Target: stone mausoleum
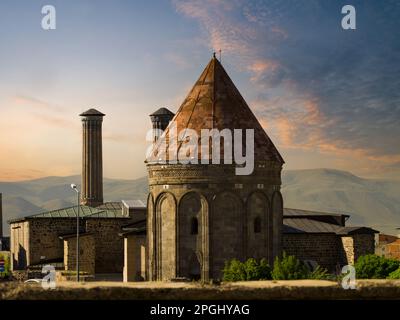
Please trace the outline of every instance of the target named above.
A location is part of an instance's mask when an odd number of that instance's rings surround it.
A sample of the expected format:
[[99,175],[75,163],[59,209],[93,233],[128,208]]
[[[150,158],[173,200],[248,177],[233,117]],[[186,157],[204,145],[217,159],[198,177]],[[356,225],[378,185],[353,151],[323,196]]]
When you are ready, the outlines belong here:
[[[214,56],[204,70],[175,115],[164,107],[150,115],[155,130],[153,150],[146,159],[149,182],[149,194],[147,202],[147,221],[138,222],[124,230],[125,244],[125,279],[171,280],[175,278],[214,279],[221,278],[221,270],[228,259],[266,258],[272,266],[275,257],[281,255],[283,250],[313,264],[317,263],[333,271],[339,266],[353,262],[360,255],[374,252],[374,235],[376,231],[369,228],[345,227],[347,215],[323,213],[292,209],[284,209],[281,191],[281,172],[284,160],[248,106],[219,61]],[[214,130],[254,129],[254,171],[249,175],[237,175],[236,164],[223,163],[224,157],[232,158],[231,149],[227,154],[223,144],[210,144],[208,149],[195,151],[198,159],[206,159],[209,163],[171,163],[170,155],[191,152],[184,148],[185,136],[175,145],[170,137],[172,129],[180,132],[188,128],[204,141],[200,134],[203,129]],[[221,164],[213,164],[211,160],[214,152],[220,153]],[[242,150],[246,150],[246,139],[242,138]],[[145,249],[148,255],[140,254]]]
[[[333,272],[343,265],[352,263],[361,255],[374,252],[376,230],[365,227],[346,227],[348,215],[326,213],[284,208],[281,192],[281,173],[284,160],[256,118],[215,55],[208,64],[175,115],[165,107],[150,115],[154,130],[153,147],[146,160],[149,188],[147,204],[137,200],[103,202],[102,136],[101,131],[104,114],[94,109],[81,113],[83,128],[82,179],[80,205],[80,252],[81,269],[91,274],[108,273],[123,273],[123,281],[156,280],[170,280],[181,278],[209,280],[221,278],[223,265],[228,259],[266,258],[270,263],[285,250],[313,266],[317,263]],[[30,216],[10,221],[12,270],[26,269],[36,265],[57,264],[61,269],[74,270],[76,258],[76,217],[79,206],[75,206]],[[205,140],[201,133],[205,128],[208,132],[240,129],[243,135],[237,144],[225,145],[225,134],[219,143],[213,144],[210,136]],[[250,174],[237,174],[249,163],[236,163],[236,158],[244,155],[251,143],[245,134],[249,128],[254,130],[254,154],[253,169]],[[187,149],[184,135],[175,144],[172,138],[172,131],[185,132],[189,129],[200,137],[199,145],[209,140],[208,148]],[[172,161],[174,154],[184,154],[189,159],[202,159],[197,163],[193,160],[186,163]],[[220,163],[212,162],[216,153],[220,156]]]

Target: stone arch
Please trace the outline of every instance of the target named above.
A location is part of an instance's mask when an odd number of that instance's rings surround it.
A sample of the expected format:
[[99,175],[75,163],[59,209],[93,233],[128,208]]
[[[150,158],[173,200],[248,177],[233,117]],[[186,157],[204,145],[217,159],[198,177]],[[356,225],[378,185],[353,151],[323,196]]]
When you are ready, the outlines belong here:
[[150,192],[147,199],[147,242],[148,267],[148,276],[150,281],[154,280],[156,279],[155,258],[155,223],[154,204],[154,200],[153,196]]
[[[270,229],[271,222],[270,215],[270,205],[268,197],[262,191],[253,191],[248,197],[246,203],[246,252],[247,258],[254,258],[259,259],[264,258],[268,259],[270,255],[269,242],[271,238]],[[256,220],[259,220],[260,226],[260,232],[254,232]]]
[[272,196],[271,206],[272,218],[272,250],[273,258],[281,255],[282,247],[282,239],[283,217],[283,198],[280,191],[275,191]]
[[163,192],[157,197],[156,204],[155,232],[156,240],[155,252],[156,260],[156,278],[159,280],[168,280],[176,278],[176,264],[177,260],[176,235],[176,200],[173,194],[169,192]]
[[[194,191],[190,191],[182,196],[179,202],[178,209],[178,272],[179,276],[197,279],[201,277],[204,278],[208,278],[208,260],[205,261],[204,257],[208,257],[208,203],[205,197],[199,193]],[[194,235],[192,231],[194,218],[196,219],[197,233]]]
[[234,258],[239,259],[243,259],[244,255],[244,226],[243,203],[239,196],[232,192],[228,191],[224,191],[215,195],[212,200],[212,207],[210,217],[210,248],[211,270],[213,278],[221,278],[222,274],[222,270],[226,261]]

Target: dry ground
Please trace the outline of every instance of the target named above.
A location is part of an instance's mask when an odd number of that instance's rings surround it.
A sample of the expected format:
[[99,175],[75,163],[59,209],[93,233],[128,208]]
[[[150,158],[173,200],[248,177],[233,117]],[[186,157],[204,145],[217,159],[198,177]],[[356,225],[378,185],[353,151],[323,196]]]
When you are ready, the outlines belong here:
[[226,283],[219,285],[204,285],[197,283],[153,282],[135,282],[131,283],[113,282],[88,282],[84,283],[68,282],[58,282],[56,290],[44,290],[40,284],[25,284],[14,282],[0,283],[0,299],[39,299],[65,299],[69,300],[76,299],[116,299],[120,300],[133,299],[178,299],[195,300],[199,299],[212,300],[235,299],[245,300],[284,299],[400,299],[400,280],[358,280],[356,290],[344,290],[337,282],[313,280],[295,280],[291,281],[261,281]]

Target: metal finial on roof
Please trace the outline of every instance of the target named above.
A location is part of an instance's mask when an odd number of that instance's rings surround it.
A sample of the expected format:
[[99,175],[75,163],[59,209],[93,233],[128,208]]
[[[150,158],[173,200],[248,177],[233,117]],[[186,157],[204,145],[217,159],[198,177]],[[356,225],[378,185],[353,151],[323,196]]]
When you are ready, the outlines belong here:
[[213,55],[214,60],[216,57],[216,52],[214,50]]
[[221,64],[222,62],[222,51],[223,50],[219,49],[219,60]]

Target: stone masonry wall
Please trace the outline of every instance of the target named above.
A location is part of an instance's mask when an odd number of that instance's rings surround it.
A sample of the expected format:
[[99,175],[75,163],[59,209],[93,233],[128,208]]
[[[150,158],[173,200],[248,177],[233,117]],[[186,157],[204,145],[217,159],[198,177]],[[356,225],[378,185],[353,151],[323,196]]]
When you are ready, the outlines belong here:
[[[79,264],[80,270],[91,274],[95,274],[95,243],[94,239],[92,235],[81,235],[79,239],[80,253],[79,260]],[[64,258],[65,270],[76,270],[76,237],[71,237],[64,240]]]
[[343,248],[343,261],[347,263],[348,264],[353,264],[354,262],[354,244],[353,237],[351,236],[345,236],[341,237],[341,240]]
[[[29,220],[30,231],[29,234],[29,253],[30,259],[29,264],[33,264],[38,263],[42,260],[41,257],[46,260],[63,258],[63,251],[64,247],[63,242],[59,237],[59,235],[67,234],[76,232],[76,219],[66,218],[38,218]],[[83,220],[81,223],[81,231],[83,231]]]
[[[171,279],[177,276],[189,276],[193,273],[197,273],[200,264],[201,279],[220,278],[222,269],[226,260],[234,258],[242,259],[255,253],[260,256],[265,256],[271,263],[276,255],[280,255],[282,224],[282,211],[275,205],[281,203],[280,198],[275,196],[280,194],[280,169],[269,163],[257,163],[254,174],[250,176],[236,176],[234,168],[228,165],[220,166],[210,165],[206,166],[196,165],[192,166],[170,165],[166,168],[149,166],[149,183],[151,198],[147,217],[149,252],[149,280]],[[182,204],[189,193],[195,193],[204,199],[204,209],[201,215],[196,215],[198,219],[198,237],[192,236],[189,242],[182,236],[188,233],[188,228],[182,226],[179,222],[186,220],[185,224],[189,223],[193,214],[192,209]],[[256,210],[246,201],[256,192],[263,196],[265,203]],[[254,235],[254,220],[259,215],[261,219],[261,235]],[[175,202],[175,206],[162,204],[167,196],[168,203]],[[178,251],[187,251],[189,247],[191,252],[188,256]],[[253,215],[249,218],[247,210],[252,211]],[[170,240],[175,243],[166,245],[166,240]],[[248,233],[252,233],[248,244]],[[166,254],[164,247],[171,252]],[[272,204],[274,197],[278,200]],[[176,265],[177,272],[173,272]],[[178,252],[175,256],[175,247]],[[169,206],[168,211],[164,208]]]
[[357,235],[353,235],[354,249],[355,254],[354,255],[354,262],[361,256],[367,254],[373,254],[375,250],[375,235],[373,234],[355,234]]
[[368,254],[373,254],[375,251],[375,238],[374,234],[356,234],[350,236],[342,237],[341,240],[343,245],[345,260],[346,264],[354,264],[360,256]]
[[369,254],[374,254],[375,246],[374,234],[357,234],[349,236],[342,236],[342,237],[332,234],[283,234],[283,241],[284,251],[289,254],[293,255],[302,260],[313,260],[330,271],[335,271],[337,263],[341,266],[347,264],[354,264],[357,259],[362,255]]
[[20,270],[25,268],[28,263],[29,265],[30,260],[29,253],[29,224],[28,220],[23,222],[15,223],[11,224],[10,240],[11,260],[11,270]]
[[330,271],[335,271],[337,264],[343,264],[343,257],[342,244],[339,237],[334,234],[283,234],[283,250],[288,254],[296,256],[299,260],[313,260],[323,267],[328,269]]
[[98,219],[95,218],[86,220],[86,232],[93,232],[93,236],[96,244],[95,263],[95,269],[96,273],[123,273],[124,255],[124,247],[123,238],[119,234],[121,231],[121,226],[130,222],[130,218],[124,219],[114,219],[100,218]]
[[124,282],[133,281],[142,281],[146,279],[146,258],[145,253],[146,239],[146,235],[129,235],[124,238],[125,245],[124,246],[124,265],[123,280]]

